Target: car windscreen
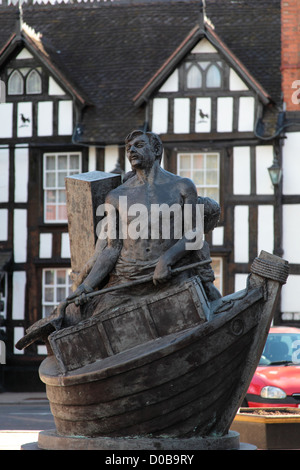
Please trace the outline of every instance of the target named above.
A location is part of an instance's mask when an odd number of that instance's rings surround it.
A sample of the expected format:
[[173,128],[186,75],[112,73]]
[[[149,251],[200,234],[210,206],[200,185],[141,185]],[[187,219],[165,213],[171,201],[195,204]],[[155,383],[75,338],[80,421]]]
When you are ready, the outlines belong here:
[[300,334],[294,333],[269,333],[262,355],[259,362],[259,365],[265,365],[288,364],[292,363],[295,364],[300,364]]

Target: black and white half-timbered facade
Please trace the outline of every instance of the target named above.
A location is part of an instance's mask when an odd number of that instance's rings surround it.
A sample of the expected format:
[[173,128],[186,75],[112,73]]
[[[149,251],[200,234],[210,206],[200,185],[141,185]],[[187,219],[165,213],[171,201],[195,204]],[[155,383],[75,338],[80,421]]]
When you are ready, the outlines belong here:
[[[125,172],[130,169],[125,159],[124,138],[133,129],[142,128],[159,133],[164,145],[163,167],[167,170],[193,180],[200,195],[212,197],[220,203],[222,211],[218,226],[206,237],[210,245],[217,286],[224,295],[245,287],[250,264],[260,251],[264,250],[288,257],[282,241],[289,239],[287,253],[292,252],[293,234],[286,234],[284,220],[288,227],[292,224],[294,205],[282,209],[282,180],[288,188],[287,175],[294,176],[290,168],[277,186],[272,184],[268,170],[276,156],[282,165],[283,133],[279,131],[285,117],[282,106],[280,65],[281,61],[280,37],[281,19],[280,0],[237,1],[207,0],[205,10],[200,0],[120,0],[83,3],[37,4],[27,0],[17,20],[18,6],[0,4],[0,270],[3,307],[1,328],[5,335],[6,362],[2,379],[3,387],[18,388],[21,379],[26,387],[38,386],[37,368],[45,353],[44,345],[34,345],[24,351],[15,350],[14,345],[30,324],[48,314],[68,294],[70,287],[70,250],[67,222],[65,176],[93,170]],[[287,282],[275,318],[275,323],[289,322],[297,325],[300,302],[297,297],[292,302],[293,310],[289,312],[291,290]],[[290,162],[293,156],[288,154],[285,161]]]

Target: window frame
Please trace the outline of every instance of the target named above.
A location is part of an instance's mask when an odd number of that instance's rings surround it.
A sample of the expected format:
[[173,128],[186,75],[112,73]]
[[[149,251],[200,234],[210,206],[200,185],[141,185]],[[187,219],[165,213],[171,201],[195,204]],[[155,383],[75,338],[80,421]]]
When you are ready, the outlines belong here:
[[[58,184],[58,173],[66,173],[66,176],[71,176],[82,172],[82,152],[78,151],[72,151],[68,152],[64,151],[61,152],[57,151],[55,152],[45,152],[43,155],[43,220],[45,224],[66,224],[68,221],[67,217],[64,219],[58,219],[58,208],[64,206],[66,207],[66,202],[62,203],[59,203],[58,198],[58,191],[66,191],[65,185],[60,187]],[[71,155],[79,155],[79,162],[78,169],[74,170],[70,169],[70,165],[68,164],[66,169],[58,169],[57,161],[59,156],[67,156],[67,160],[69,163]],[[55,169],[47,170],[46,165],[46,161],[48,156],[55,157]],[[51,205],[55,206],[55,219],[47,219],[47,207]],[[51,172],[55,174],[55,186],[47,186],[47,174]],[[50,204],[47,200],[47,191],[55,191],[55,202]]]
[[[42,81],[42,77],[38,70],[35,68],[33,68],[27,73],[26,78],[26,95],[35,95],[42,94],[42,88],[43,90]],[[28,91],[28,83],[30,76],[33,72],[38,75],[40,88],[39,87],[39,91]]]
[[[7,81],[7,94],[10,96],[23,96],[24,94],[24,78],[21,72],[16,68],[17,69],[13,69],[9,75]],[[13,93],[10,88],[11,85],[10,84],[11,80],[14,75],[15,75],[19,76],[22,86],[21,85],[22,90],[21,92],[15,93],[15,92]]]
[[[204,197],[212,197],[207,194],[207,189],[212,188],[216,188],[218,191],[218,198],[212,198],[220,204],[221,195],[220,180],[220,175],[221,155],[220,151],[200,151],[202,150],[197,151],[193,150],[194,151],[177,151],[177,175],[182,176],[180,172],[183,171],[189,171],[191,175],[191,179],[194,183],[196,187],[199,194]],[[217,176],[217,185],[208,185],[204,184],[202,185],[196,184],[193,178],[193,171],[196,171],[193,166],[193,156],[196,155],[200,155],[200,154],[204,156],[206,161],[207,155],[218,155]],[[180,155],[189,155],[190,157],[191,165],[189,169],[182,169],[180,165]],[[207,167],[205,164],[204,171],[205,176],[207,171]]]
[[[42,300],[41,298],[42,306],[42,318],[46,318],[50,313],[46,314],[46,308],[51,306],[51,311],[53,311],[55,307],[71,293],[71,289],[72,283],[70,275],[72,271],[70,267],[47,267],[42,270]],[[65,271],[65,284],[57,284],[57,271]],[[54,275],[54,280],[53,284],[46,284],[46,271],[53,271]],[[53,301],[46,301],[46,288],[52,288],[54,293],[53,297]],[[57,300],[57,288],[65,288],[65,293],[62,300]]]
[[[229,73],[227,65],[220,57],[213,54],[207,54],[204,58],[203,54],[193,54],[188,56],[186,60],[182,65],[180,69],[181,69],[180,78],[181,76],[181,84],[179,88],[185,92],[191,93],[210,92],[221,91],[228,87],[228,77]],[[188,74],[194,65],[196,66],[200,72],[202,76],[202,83],[201,87],[188,87]],[[209,70],[212,66],[216,66],[220,73],[220,86],[215,87],[207,86],[207,74]],[[208,62],[208,64],[205,68],[201,67],[201,63]]]

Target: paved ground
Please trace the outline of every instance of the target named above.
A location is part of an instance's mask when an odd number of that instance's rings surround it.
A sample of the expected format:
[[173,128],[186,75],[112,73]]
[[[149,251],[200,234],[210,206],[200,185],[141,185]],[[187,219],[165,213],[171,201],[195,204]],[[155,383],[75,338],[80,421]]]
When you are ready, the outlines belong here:
[[21,450],[21,445],[27,444],[33,442],[37,442],[39,431],[45,429],[45,423],[49,422],[48,429],[53,428],[52,421],[52,416],[49,412],[49,406],[46,394],[42,393],[0,393],[0,450]]

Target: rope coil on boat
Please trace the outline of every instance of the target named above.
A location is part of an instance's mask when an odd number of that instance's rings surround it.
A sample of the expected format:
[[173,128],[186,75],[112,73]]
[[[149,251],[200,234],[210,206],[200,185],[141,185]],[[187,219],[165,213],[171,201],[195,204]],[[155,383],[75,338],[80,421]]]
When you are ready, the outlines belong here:
[[277,263],[263,259],[259,258],[255,258],[251,267],[251,272],[258,275],[278,282],[282,284],[286,283],[289,272],[289,266],[286,262],[286,264]]

